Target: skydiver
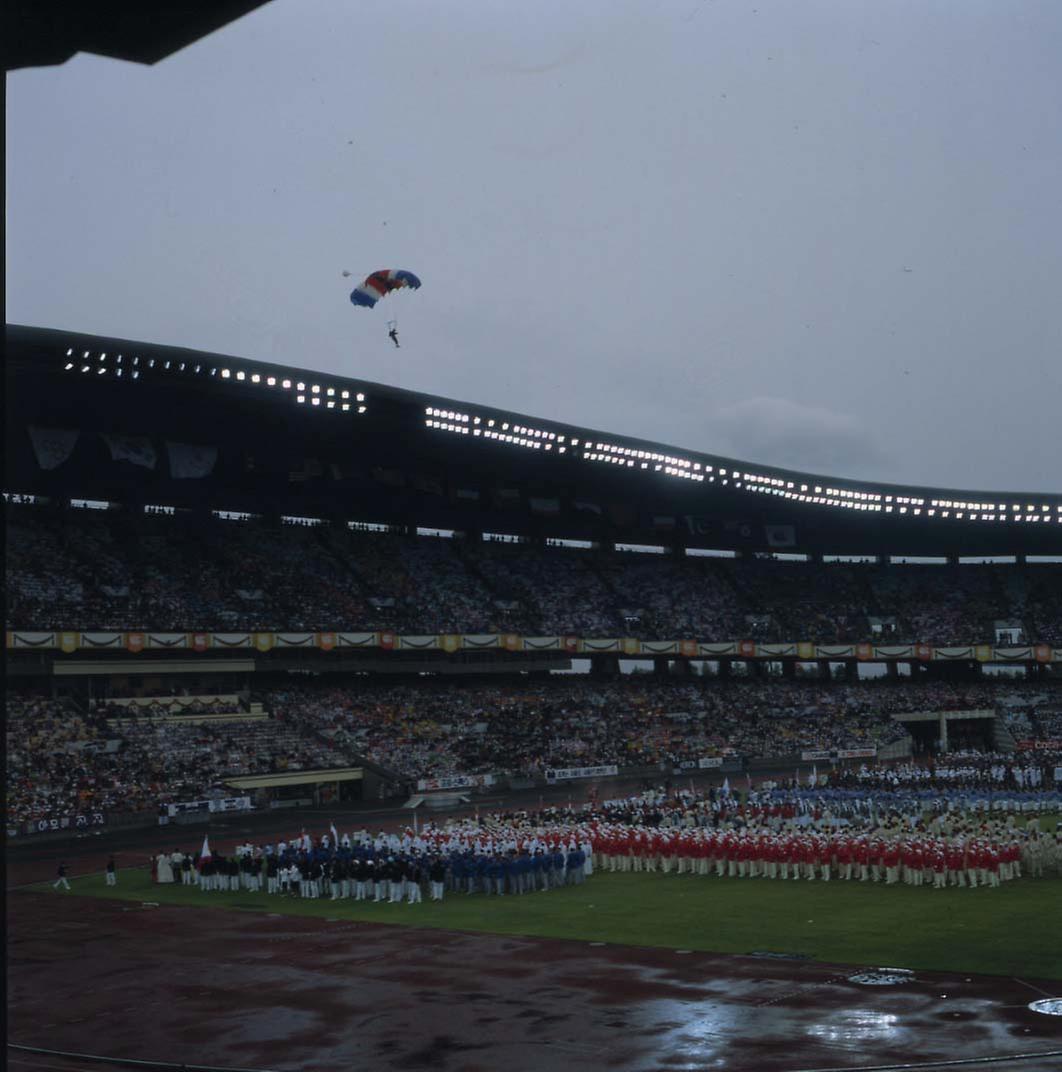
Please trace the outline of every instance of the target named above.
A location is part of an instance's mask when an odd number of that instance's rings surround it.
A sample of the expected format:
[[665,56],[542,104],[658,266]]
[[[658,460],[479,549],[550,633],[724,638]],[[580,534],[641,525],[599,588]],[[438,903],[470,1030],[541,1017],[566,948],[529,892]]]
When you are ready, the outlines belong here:
[[397,331],[397,327],[393,327],[389,330],[388,335],[393,342],[396,348],[400,348]]

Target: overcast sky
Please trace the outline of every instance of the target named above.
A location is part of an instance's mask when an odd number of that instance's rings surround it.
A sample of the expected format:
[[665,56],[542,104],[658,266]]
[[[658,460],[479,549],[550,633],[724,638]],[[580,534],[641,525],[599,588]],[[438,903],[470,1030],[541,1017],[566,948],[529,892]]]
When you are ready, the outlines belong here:
[[[275,1],[152,68],[82,55],[61,66],[13,72],[7,84],[7,316],[10,321],[200,348],[339,373],[756,461],[846,476],[985,490],[1062,490],[1062,4],[1055,0],[539,0]],[[421,291],[387,299],[371,311],[351,306],[344,268],[361,275],[380,267],[410,268],[424,280]],[[389,307],[398,310],[401,351],[385,334]]]

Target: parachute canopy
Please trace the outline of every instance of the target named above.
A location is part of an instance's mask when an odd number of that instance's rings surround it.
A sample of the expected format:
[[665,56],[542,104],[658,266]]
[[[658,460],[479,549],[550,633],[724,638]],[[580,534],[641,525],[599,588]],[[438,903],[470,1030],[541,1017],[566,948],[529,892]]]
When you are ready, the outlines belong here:
[[373,307],[379,299],[394,290],[405,288],[416,289],[422,286],[419,278],[409,271],[396,269],[381,269],[372,273],[357,287],[350,293],[350,300],[355,306]]

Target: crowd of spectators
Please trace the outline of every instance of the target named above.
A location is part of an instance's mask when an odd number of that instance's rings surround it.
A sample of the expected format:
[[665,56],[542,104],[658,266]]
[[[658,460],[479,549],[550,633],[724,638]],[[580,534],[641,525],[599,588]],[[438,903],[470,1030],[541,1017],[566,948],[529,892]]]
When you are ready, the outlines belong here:
[[895,683],[830,684],[762,681],[728,682],[695,680],[680,682],[632,676],[614,681],[469,682],[399,684],[303,685],[274,692],[269,701],[277,715],[327,737],[407,779],[490,773],[535,777],[552,768],[604,765],[631,766],[681,763],[704,758],[735,756],[751,759],[830,749],[880,748],[906,738],[907,730],[891,716],[908,712],[989,709],[1033,710],[1053,697],[1051,688],[995,684]]
[[352,529],[348,526],[232,521],[210,516],[68,509],[19,504],[7,509],[7,627],[16,629],[301,630],[395,631],[412,634],[513,632],[528,635],[630,636],[645,639],[735,640],[967,644],[997,641],[996,622],[1016,622],[1019,640],[1062,643],[1062,566],[1042,564],[917,566],[691,557],[414,536]]
[[610,680],[567,678],[395,682],[358,677],[339,685],[297,684],[265,695],[270,718],[205,723],[190,715],[178,722],[103,704],[87,714],[61,700],[12,693],[7,696],[8,820],[17,823],[90,812],[140,811],[171,802],[199,799],[237,775],[343,767],[369,760],[400,782],[459,774],[540,777],[549,769],[583,766],[667,767],[711,757],[754,759],[818,750],[882,747],[905,738],[906,729],[891,716],[912,711],[990,708],[1024,715],[1032,732],[1059,737],[1058,689],[1030,684],[863,683],[859,684],[661,679],[636,675]]
[[106,708],[85,715],[66,702],[48,698],[10,694],[6,695],[7,820],[13,824],[86,814],[145,811],[170,802],[198,799],[233,776],[350,766],[350,757],[334,744],[288,723],[273,720],[235,721],[212,725],[166,721],[130,720],[124,708],[119,719],[109,718]]

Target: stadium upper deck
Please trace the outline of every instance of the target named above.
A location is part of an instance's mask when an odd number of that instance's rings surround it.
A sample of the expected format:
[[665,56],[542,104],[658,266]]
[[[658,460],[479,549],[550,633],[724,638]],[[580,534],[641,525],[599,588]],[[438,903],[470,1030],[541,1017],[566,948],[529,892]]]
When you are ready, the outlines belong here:
[[319,517],[464,531],[731,550],[886,556],[1034,556],[1062,554],[1062,494],[1039,492],[982,492],[871,483],[762,465],[299,368],[183,349],[63,331],[7,325],[6,491],[36,495]]

